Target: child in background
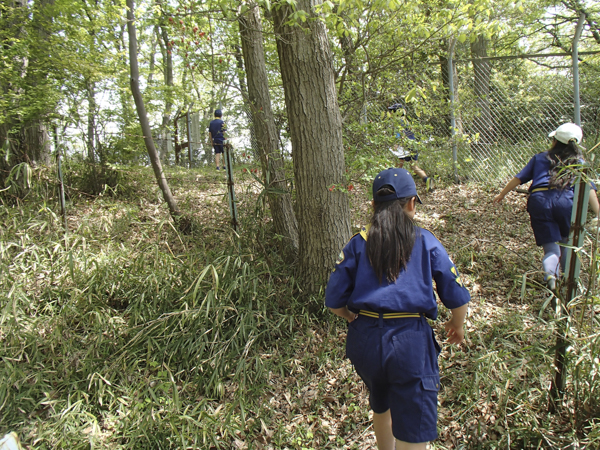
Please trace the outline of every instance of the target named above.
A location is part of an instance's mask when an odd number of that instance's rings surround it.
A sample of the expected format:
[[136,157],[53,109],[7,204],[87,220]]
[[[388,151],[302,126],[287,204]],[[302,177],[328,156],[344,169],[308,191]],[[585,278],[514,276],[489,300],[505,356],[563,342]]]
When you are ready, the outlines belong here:
[[208,133],[209,131],[209,140],[214,149],[216,166],[216,170],[220,170],[220,167],[225,169],[224,164],[221,166],[220,160],[223,155],[225,141],[226,125],[222,119],[222,111],[218,109],[214,111],[215,119],[209,123]]
[[[553,141],[549,150],[533,156],[528,163],[504,188],[494,199],[494,203],[500,203],[509,192],[518,186],[532,180],[527,207],[536,243],[544,249],[542,263],[545,281],[549,289],[555,290],[558,277],[566,262],[566,252],[562,252],[559,243],[567,244],[569,235],[574,193],[573,181],[576,175],[567,166],[580,165],[584,162],[579,146],[582,139],[582,130],[577,124],[565,123],[549,134]],[[589,198],[589,204],[595,215],[598,216],[599,206],[595,185],[592,185]]]
[[[418,159],[419,153],[415,148],[418,141],[414,133],[410,129],[405,129],[401,132],[396,132],[395,134],[398,142],[396,142],[390,150],[395,157],[398,158],[396,162],[396,167],[403,168],[404,164],[408,163],[409,167],[424,183],[427,192],[431,192],[434,187],[432,178],[428,177],[425,171],[418,166]],[[388,110],[393,113],[399,110],[404,111],[404,106],[398,102],[388,107]],[[402,143],[403,137],[404,135],[409,142],[409,145],[405,148]],[[403,127],[405,124],[403,120],[399,121]]]
[[440,347],[426,318],[436,320],[437,306],[432,279],[435,280],[437,292],[444,305],[452,311],[452,317],[445,325],[449,343],[458,344],[464,339],[463,323],[470,297],[444,247],[430,232],[415,225],[413,221],[419,199],[413,178],[405,169],[393,168],[379,172],[373,183],[373,214],[370,227],[355,235],[341,252],[326,289],[326,304],[335,315],[345,318],[349,323],[345,352],[370,391],[370,405],[373,411],[373,424],[379,450],[424,450],[428,442],[437,438],[437,395],[440,385],[438,358]]

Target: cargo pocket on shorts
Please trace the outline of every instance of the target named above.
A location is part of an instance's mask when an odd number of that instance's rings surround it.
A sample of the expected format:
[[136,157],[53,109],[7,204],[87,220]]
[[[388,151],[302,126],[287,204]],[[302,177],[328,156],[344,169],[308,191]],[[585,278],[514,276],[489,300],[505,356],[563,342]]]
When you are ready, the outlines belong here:
[[389,368],[395,373],[389,378],[395,382],[401,384],[412,381],[417,381],[423,372],[426,358],[428,358],[427,345],[428,335],[424,330],[417,331],[405,331],[395,335],[392,339],[394,353],[394,357],[389,361],[390,365]]
[[433,440],[437,434],[437,400],[440,383],[439,375],[422,376],[422,386],[423,390],[422,401],[422,413],[420,430],[422,435],[433,436],[433,438],[429,438],[426,440]]

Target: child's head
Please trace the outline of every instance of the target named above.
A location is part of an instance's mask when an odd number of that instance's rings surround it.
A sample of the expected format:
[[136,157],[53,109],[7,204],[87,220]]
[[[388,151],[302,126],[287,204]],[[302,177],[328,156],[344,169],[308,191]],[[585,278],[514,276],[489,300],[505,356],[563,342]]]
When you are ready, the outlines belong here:
[[222,111],[220,109],[216,109],[214,112],[214,116],[218,118],[221,118],[222,116]]
[[[380,203],[403,198],[409,198],[416,197],[417,203],[422,203],[418,196],[415,183],[411,175],[407,170],[400,168],[390,168],[380,172],[375,178],[373,182],[373,202]],[[381,189],[385,187],[387,189]]]
[[547,136],[554,138],[555,140],[564,144],[568,144],[573,141],[577,144],[581,144],[582,138],[582,129],[577,125],[573,123],[565,123],[560,126],[555,130]]
[[550,161],[550,168],[549,172],[550,176],[549,183],[549,187],[557,189],[564,189],[572,183],[576,175],[575,171],[570,169],[574,166],[580,164],[583,157],[580,145],[582,138],[582,130],[578,125],[571,123],[564,123],[548,135],[553,138],[553,142],[548,154]]
[[415,210],[415,201],[421,202],[417,194],[416,186],[412,177],[405,169],[397,168],[390,168],[379,173],[375,178],[373,184],[373,195],[374,211],[367,241],[367,253],[372,266],[380,282],[385,278],[390,282],[395,281],[409,259],[414,245],[416,234],[414,224],[412,220]]

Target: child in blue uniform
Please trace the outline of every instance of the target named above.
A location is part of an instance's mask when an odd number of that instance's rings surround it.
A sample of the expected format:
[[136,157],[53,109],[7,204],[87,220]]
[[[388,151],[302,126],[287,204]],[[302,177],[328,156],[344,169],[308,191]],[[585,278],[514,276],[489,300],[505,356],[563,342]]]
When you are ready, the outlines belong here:
[[348,320],[349,325],[345,352],[370,391],[370,405],[373,411],[373,424],[379,450],[425,450],[427,442],[437,438],[437,393],[439,389],[439,370],[437,359],[440,349],[426,318],[436,320],[437,306],[432,279],[435,280],[437,292],[444,305],[452,311],[452,318],[444,325],[451,343],[461,343],[464,337],[463,324],[470,296],[462,284],[456,268],[441,243],[428,231],[417,227],[413,221],[419,199],[413,178],[405,169],[393,168],[378,173],[373,184],[373,214],[370,226],[354,236],[341,252],[326,289],[326,304],[333,313]]
[[[565,169],[571,165],[580,165],[584,161],[579,147],[582,137],[582,130],[578,125],[566,122],[548,135],[553,139],[551,148],[547,151],[534,155],[520,173],[515,176],[494,199],[494,203],[500,203],[508,193],[519,185],[532,181],[529,191],[527,206],[536,243],[544,249],[542,263],[545,281],[550,289],[554,290],[561,266],[563,270],[566,259],[566,251],[561,256],[561,247],[558,243],[566,244],[569,236],[574,190],[573,184],[574,173]],[[589,198],[589,204],[595,215],[598,216],[599,204],[593,183]]]
[[[414,133],[410,130],[405,128],[402,133],[398,132],[395,133],[398,142],[394,144],[390,150],[393,155],[398,158],[396,162],[396,167],[403,168],[404,164],[407,163],[415,174],[422,180],[425,185],[427,192],[431,192],[434,187],[432,178],[428,177],[425,171],[418,166],[418,158],[419,152],[415,148],[416,144],[418,141]],[[388,110],[394,113],[398,110],[404,110],[404,106],[398,102],[388,107]],[[407,144],[401,144],[403,138],[407,139],[409,143],[406,148],[403,146]],[[400,125],[405,126],[404,121],[400,119]]]
[[[209,139],[214,150],[215,155],[216,169],[220,171],[220,160],[222,156],[224,151],[225,135],[226,129],[226,125],[222,119],[222,111],[218,108],[214,113],[215,119],[209,123]],[[225,169],[224,162],[222,168]]]

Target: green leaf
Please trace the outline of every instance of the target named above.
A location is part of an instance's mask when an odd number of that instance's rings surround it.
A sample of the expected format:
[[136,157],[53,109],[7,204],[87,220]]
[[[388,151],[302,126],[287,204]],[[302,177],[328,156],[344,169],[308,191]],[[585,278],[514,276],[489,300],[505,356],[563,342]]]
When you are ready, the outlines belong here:
[[465,42],[467,38],[467,35],[463,33],[461,33],[458,38],[458,40],[461,44]]

